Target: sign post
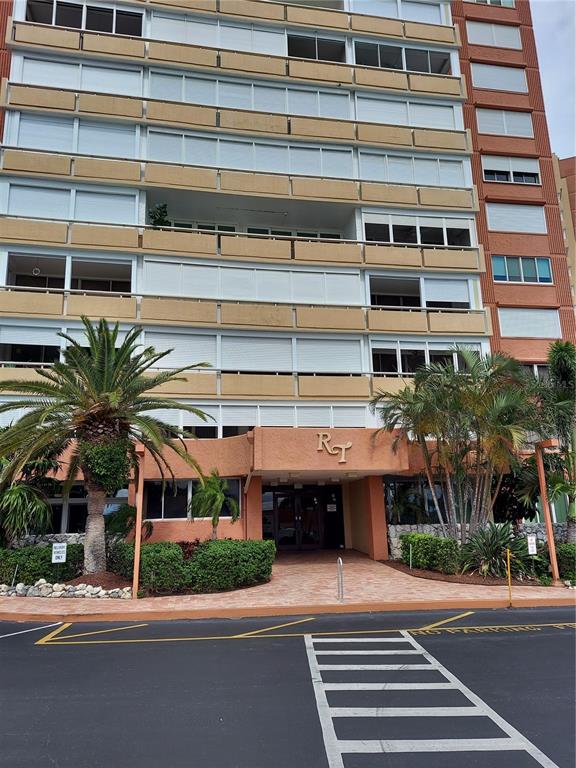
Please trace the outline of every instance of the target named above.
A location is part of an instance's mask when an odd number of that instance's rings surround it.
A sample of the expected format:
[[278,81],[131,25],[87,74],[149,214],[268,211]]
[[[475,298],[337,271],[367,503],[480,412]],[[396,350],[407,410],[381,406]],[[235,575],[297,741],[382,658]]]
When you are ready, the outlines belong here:
[[137,445],[136,452],[138,458],[136,499],[136,517],[134,535],[134,563],[133,572],[132,599],[137,599],[139,583],[139,575],[142,531],[143,502],[144,466],[144,445]]
[[51,563],[65,563],[67,556],[67,543],[64,542],[60,543],[52,543],[52,554]]
[[535,457],[537,468],[539,482],[541,503],[546,529],[547,543],[550,559],[550,563],[553,581],[554,586],[561,586],[555,546],[554,533],[548,497],[543,456],[544,449],[550,447],[555,447],[555,441],[551,440],[547,440],[535,444]]

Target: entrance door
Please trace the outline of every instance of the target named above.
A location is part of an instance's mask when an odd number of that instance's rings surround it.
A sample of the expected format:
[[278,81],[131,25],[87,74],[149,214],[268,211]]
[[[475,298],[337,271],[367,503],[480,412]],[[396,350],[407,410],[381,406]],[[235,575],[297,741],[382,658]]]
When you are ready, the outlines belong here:
[[308,485],[301,488],[290,486],[264,486],[262,502],[263,514],[263,536],[276,542],[278,549],[295,550],[308,550],[326,547],[337,548],[343,545],[343,531],[340,486],[314,486]]

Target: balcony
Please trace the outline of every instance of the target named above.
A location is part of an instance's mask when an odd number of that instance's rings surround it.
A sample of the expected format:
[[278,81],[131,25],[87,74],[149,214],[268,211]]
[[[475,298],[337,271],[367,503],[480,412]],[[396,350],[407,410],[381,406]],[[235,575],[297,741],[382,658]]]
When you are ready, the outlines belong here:
[[[201,130],[218,128],[218,132],[242,132],[315,139],[352,143],[417,149],[423,151],[462,153],[472,152],[469,132],[463,131],[430,129],[322,118],[311,118],[294,115],[264,113],[255,111],[238,110],[185,103],[115,96],[79,91],[67,91],[45,87],[6,83],[1,106],[20,109],[35,108],[58,113],[67,112],[80,116],[91,115],[121,119],[129,117],[156,125],[193,128]],[[149,181],[175,183],[166,176]]]
[[[60,53],[87,53],[98,57],[153,64],[170,64],[185,68],[201,68],[223,72],[261,75],[338,85],[355,85],[366,87],[390,88],[435,96],[463,99],[467,96],[463,78],[441,75],[425,75],[397,72],[353,65],[254,53],[250,53],[167,42],[55,27],[16,20],[8,32],[8,45],[15,48],[50,49]],[[451,44],[456,43],[454,28],[404,22],[403,29],[416,36],[420,43],[427,32],[438,37],[452,36]],[[312,15],[319,10],[307,8],[304,13]]]

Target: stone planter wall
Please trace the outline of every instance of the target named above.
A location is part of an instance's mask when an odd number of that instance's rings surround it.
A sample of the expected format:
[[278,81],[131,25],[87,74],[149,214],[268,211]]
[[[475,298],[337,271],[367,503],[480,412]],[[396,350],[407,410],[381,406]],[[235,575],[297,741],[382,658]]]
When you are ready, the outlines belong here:
[[53,534],[31,535],[25,536],[17,540],[12,544],[13,548],[20,548],[28,546],[46,545],[50,545],[54,543],[83,544],[85,535],[84,533],[65,533],[63,534]]
[[132,587],[119,588],[106,590],[101,587],[84,584],[72,585],[57,583],[52,584],[41,578],[33,585],[27,585],[19,583],[13,587],[5,584],[0,584],[0,597],[35,597],[58,598],[87,598],[110,599],[130,599],[132,595]]

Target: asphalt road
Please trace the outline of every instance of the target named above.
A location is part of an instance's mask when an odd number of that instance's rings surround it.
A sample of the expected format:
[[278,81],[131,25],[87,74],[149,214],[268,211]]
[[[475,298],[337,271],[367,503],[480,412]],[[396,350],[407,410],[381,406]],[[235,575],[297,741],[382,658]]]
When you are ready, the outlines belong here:
[[553,609],[480,611],[470,614],[456,611],[232,620],[157,622],[145,625],[97,624],[52,625],[0,623],[0,767],[5,768],[381,768],[525,768],[539,766],[575,767],[575,614],[569,609]]

